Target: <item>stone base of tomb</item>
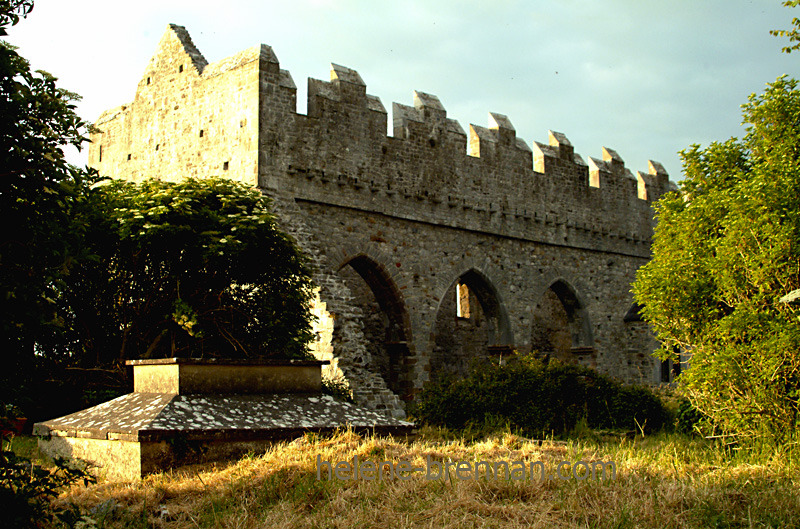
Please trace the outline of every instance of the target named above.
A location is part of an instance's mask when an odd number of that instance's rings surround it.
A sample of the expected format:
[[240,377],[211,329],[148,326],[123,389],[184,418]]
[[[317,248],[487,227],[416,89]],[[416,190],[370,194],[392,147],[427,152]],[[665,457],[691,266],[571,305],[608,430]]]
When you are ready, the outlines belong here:
[[40,436],[40,449],[49,456],[85,460],[97,476],[114,480],[136,480],[148,474],[184,465],[231,459],[247,453],[263,451],[274,442],[296,438],[308,432],[329,433],[346,426],[360,432],[407,437],[414,434],[414,425],[322,394],[319,374],[323,361],[247,362],[167,359],[162,360],[129,362],[134,368],[134,392],[82,411],[34,425],[34,434]]

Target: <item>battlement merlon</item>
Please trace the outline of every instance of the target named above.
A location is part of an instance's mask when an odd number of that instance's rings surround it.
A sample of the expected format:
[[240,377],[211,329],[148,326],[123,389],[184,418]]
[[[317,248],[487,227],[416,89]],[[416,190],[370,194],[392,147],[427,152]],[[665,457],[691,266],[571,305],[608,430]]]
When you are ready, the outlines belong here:
[[336,64],[330,63],[330,81],[325,81],[312,78],[308,78],[307,111],[309,117],[319,117],[329,103],[325,101],[337,104],[348,104],[382,114],[387,114],[386,110],[379,98],[366,93],[366,84],[356,70]]
[[636,179],[630,171],[626,168],[623,160],[616,151],[607,147],[603,147],[602,152],[602,159],[589,157],[589,184],[591,187],[604,188],[608,186],[621,185],[627,187],[636,187]]
[[674,183],[670,181],[667,173],[661,163],[652,160],[648,160],[649,170],[647,174],[637,170],[638,197],[643,200],[656,201],[665,193],[673,190]]
[[550,130],[549,132],[548,130],[549,144],[551,146],[556,150],[558,157],[564,160],[569,160],[574,158],[574,148],[572,144],[564,134]]
[[498,139],[500,143],[516,145],[516,130],[507,116],[502,114],[489,112],[489,130],[495,131]]
[[488,129],[471,123],[470,127],[469,149],[468,154],[473,157],[491,160],[496,156],[503,153],[525,170],[533,170],[532,151],[522,138],[516,138],[516,130],[508,117],[503,114],[490,112],[488,118]]
[[413,97],[414,107],[421,112],[423,121],[443,121],[446,119],[447,113],[441,102],[437,96],[416,90],[413,93]]
[[338,89],[339,95],[339,101],[358,104],[365,100],[367,96],[366,91],[366,84],[356,70],[351,69],[337,64],[331,63],[330,79],[332,84]]
[[581,168],[583,172],[587,165],[579,154],[575,153],[573,145],[563,133],[557,132],[548,130],[549,144],[545,144],[533,141],[534,170],[541,173],[548,173],[560,160],[564,163],[570,163]]
[[393,102],[393,137],[408,140],[424,140],[434,145],[447,140],[453,144],[463,147],[462,153],[466,151],[466,134],[460,124],[455,120],[448,118],[446,110],[437,96],[416,90],[413,93],[413,107]]

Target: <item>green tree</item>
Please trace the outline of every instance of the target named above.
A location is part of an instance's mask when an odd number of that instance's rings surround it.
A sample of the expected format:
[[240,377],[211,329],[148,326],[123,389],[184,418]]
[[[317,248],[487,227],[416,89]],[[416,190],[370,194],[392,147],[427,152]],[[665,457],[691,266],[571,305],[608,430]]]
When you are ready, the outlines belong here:
[[[800,18],[794,17],[791,22],[792,24],[792,28],[788,30],[771,30],[770,34],[774,36],[784,37],[788,37],[790,44],[782,48],[782,52],[789,53],[800,48]],[[786,0],[782,4],[787,7],[796,7],[800,4],[800,0]]]
[[16,25],[20,20],[28,15],[33,10],[33,0],[0,0],[0,36],[7,36],[6,27]]
[[239,358],[277,356],[303,356],[311,334],[309,305],[311,285],[307,261],[290,238],[280,231],[268,210],[269,200],[257,190],[229,180],[186,180],[177,184],[150,180],[138,184],[116,181],[95,187],[86,242],[96,259],[82,261],[68,276],[61,300],[68,342],[41,345],[51,357],[65,356],[68,363],[88,367],[109,365],[126,359],[182,356]]
[[779,299],[800,286],[800,91],[795,80],[780,77],[760,95],[751,95],[743,110],[746,134],[743,140],[731,139],[702,149],[696,145],[682,152],[685,176],[680,192],[667,194],[656,206],[658,221],[653,242],[653,259],[638,272],[633,291],[645,317],[662,342],[662,358],[681,350],[688,356],[690,368],[681,375],[682,386],[693,405],[709,418],[707,428],[742,445],[789,446],[797,442],[800,405],[800,326],[795,308]]
[[[57,332],[56,302],[59,284],[82,251],[81,235],[84,227],[75,210],[81,208],[86,195],[85,191],[92,178],[90,174],[66,163],[62,148],[71,145],[79,148],[86,139],[87,126],[74,111],[75,94],[57,87],[55,78],[44,71],[32,72],[28,62],[8,42],[0,41],[0,213],[3,223],[0,237],[0,356],[0,400],[14,400],[16,391],[29,379],[36,360],[35,345],[38,335]],[[32,0],[0,1],[0,35],[30,12],[33,6]]]

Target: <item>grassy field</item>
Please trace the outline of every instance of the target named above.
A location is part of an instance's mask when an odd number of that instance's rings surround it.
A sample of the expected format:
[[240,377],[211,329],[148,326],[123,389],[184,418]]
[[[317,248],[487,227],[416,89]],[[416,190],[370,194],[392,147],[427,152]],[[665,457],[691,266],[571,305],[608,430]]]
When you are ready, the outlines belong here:
[[[779,460],[753,464],[696,440],[674,435],[599,440],[596,436],[581,440],[537,442],[506,433],[471,441],[450,438],[446,433],[425,428],[413,443],[384,438],[364,438],[347,431],[326,439],[309,435],[290,443],[278,444],[265,454],[254,454],[229,464],[182,469],[149,477],[139,483],[102,483],[68,490],[57,501],[63,505],[73,503],[86,515],[86,527],[210,527],[236,528],[357,527],[505,527],[660,528],[717,527],[721,528],[800,527],[800,485],[797,464]],[[451,479],[426,479],[425,471],[375,481],[330,479],[324,466],[317,478],[317,455],[323,461],[390,461],[425,467],[428,461],[545,462],[547,473],[554,476],[558,462],[615,462],[616,479],[529,479],[521,481],[501,477],[459,480],[454,467],[449,468]],[[15,450],[35,452],[30,440],[16,439]],[[562,475],[569,475],[569,469],[562,466]]]

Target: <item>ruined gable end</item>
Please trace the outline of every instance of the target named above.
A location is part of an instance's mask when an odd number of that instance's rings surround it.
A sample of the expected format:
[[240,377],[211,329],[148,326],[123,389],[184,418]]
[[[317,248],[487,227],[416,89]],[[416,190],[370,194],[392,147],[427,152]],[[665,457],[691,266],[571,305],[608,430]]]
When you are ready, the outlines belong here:
[[197,76],[201,74],[208,63],[203,55],[195,46],[187,30],[182,26],[174,24],[169,24],[147,66],[140,82],[138,92],[143,89],[170,81],[174,81],[178,75],[191,73]]
[[189,177],[204,178],[222,176],[242,181],[253,185],[257,184],[260,80],[274,84],[278,91],[287,91],[287,103],[292,104],[294,86],[289,75],[280,71],[278,61],[270,47],[261,45],[246,50],[228,58],[209,64],[194,44],[185,27],[169,23],[145,69],[132,101],[102,115],[96,124],[99,131],[91,135],[92,144],[89,149],[89,164],[105,176],[135,181],[150,178],[173,181]]

